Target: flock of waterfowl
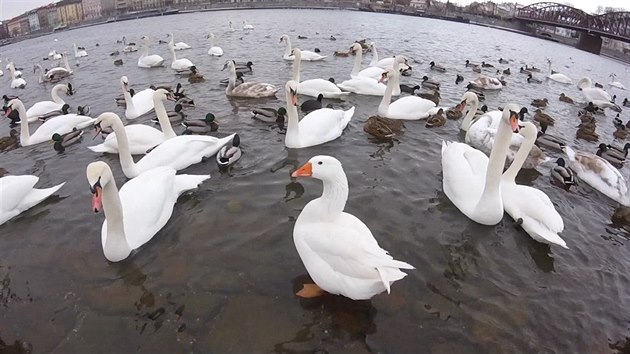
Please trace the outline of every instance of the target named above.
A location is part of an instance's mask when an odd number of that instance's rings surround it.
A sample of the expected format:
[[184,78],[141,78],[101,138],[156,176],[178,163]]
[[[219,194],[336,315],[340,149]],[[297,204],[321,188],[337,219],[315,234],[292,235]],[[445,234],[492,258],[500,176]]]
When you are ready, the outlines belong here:
[[[345,110],[323,105],[323,98],[341,99],[352,94],[378,96],[382,99],[364,125],[364,131],[380,139],[398,138],[407,121],[424,120],[427,128],[443,127],[450,120],[462,119],[459,129],[465,132],[464,142],[442,141],[442,172],[444,193],[461,212],[475,222],[486,225],[498,224],[506,211],[535,241],[569,247],[559,234],[564,230],[563,219],[548,196],[538,189],[515,183],[520,168],[534,168],[549,160],[548,152],[564,152],[568,161],[559,157],[551,169],[552,180],[568,188],[582,181],[624,206],[630,206],[626,182],[618,169],[626,158],[630,143],[621,148],[603,142],[595,154],[575,151],[561,139],[546,133],[556,120],[544,111],[551,100],[544,98],[532,100],[533,119],[529,120],[526,102],[506,103],[498,111],[479,106],[486,90],[501,90],[507,85],[506,78],[512,74],[510,68],[499,70],[486,61],[476,64],[467,59],[458,70],[471,70],[478,74],[454,107],[440,107],[440,82],[430,79],[428,72],[448,73],[449,69],[432,60],[426,68],[412,66],[403,54],[379,59],[375,44],[363,40],[350,44],[346,50],[335,52],[336,56],[354,56],[354,65],[348,79],[338,83],[331,79],[300,79],[301,61],[319,62],[328,58],[319,51],[305,51],[292,47],[290,37],[284,34],[279,41],[286,46],[282,58],[293,63],[293,77],[283,86],[287,105],[278,109],[263,107],[253,110],[254,118],[286,127],[285,147],[295,149],[319,145],[339,138],[355,114],[355,107]],[[209,113],[201,120],[187,120],[185,108],[195,103],[179,85],[175,88],[157,86],[135,91],[126,75],[120,78],[122,94],[115,102],[125,106],[124,120],[113,112],[104,112],[93,119],[85,107],[72,114],[60,94],[74,95],[72,84],[57,83],[73,75],[66,56],[51,51],[48,58],[60,60],[59,66],[44,70],[38,63],[39,83],[56,83],[51,91],[51,100],[25,104],[16,96],[4,95],[6,116],[20,126],[19,145],[26,146],[52,141],[57,151],[70,153],[69,147],[81,139],[83,128],[94,126],[96,134],[104,134],[104,142],[89,147],[94,153],[118,153],[123,173],[129,179],[119,190],[109,165],[101,161],[92,162],[86,168],[94,212],[104,209],[105,217],[101,235],[104,255],[109,261],[119,262],[153,238],[168,221],[179,195],[196,188],[211,176],[176,173],[213,155],[223,169],[237,162],[242,154],[240,136],[234,133],[221,138],[207,135],[218,130],[214,115]],[[349,192],[347,179],[340,161],[330,156],[316,156],[292,173],[292,177],[313,177],[323,181],[323,196],[308,203],[298,217],[293,232],[295,247],[315,284],[305,286],[297,295],[308,297],[320,295],[324,291],[356,299],[367,299],[390,288],[391,284],[407,275],[400,269],[414,269],[410,264],[396,260],[380,247],[367,226],[357,218],[344,211]],[[55,193],[64,183],[45,189],[35,188],[38,176],[24,175],[0,177],[0,189],[3,201],[0,211],[0,225]],[[584,77],[577,84],[587,103],[581,113],[577,138],[591,140],[599,138],[595,132],[596,116],[611,110],[620,112],[621,108],[603,88],[593,86],[591,79]],[[227,60],[224,65],[229,77],[221,82],[227,96],[246,98],[274,97],[280,89],[271,84],[244,80],[243,72],[252,72],[255,63]],[[190,83],[203,82],[204,78],[192,61],[176,54],[191,47],[169,35],[170,67],[176,75],[186,75]],[[136,66],[149,69],[168,65],[162,56],[149,53],[149,36],[140,37],[143,47]],[[6,66],[11,74],[11,88],[26,88],[26,83],[12,61]],[[525,82],[533,85],[542,83],[536,67],[520,67]],[[154,111],[161,129],[143,124],[125,124]],[[572,84],[572,79],[560,73],[552,72],[550,60],[547,79],[560,85]],[[417,70],[427,70],[417,85],[401,84],[401,76],[410,76]],[[215,35],[210,32],[208,56],[224,56],[224,50],[214,44]],[[617,117],[615,138],[623,140],[630,123],[624,124]],[[122,38],[123,52],[136,53],[138,47]],[[75,59],[88,56],[87,50],[74,45]],[[370,52],[373,58],[367,68],[362,68],[362,55]],[[186,133],[178,136],[173,129],[172,124],[184,124]],[[574,100],[559,91],[559,101],[574,105]],[[611,76],[610,87],[620,90],[626,89]],[[165,101],[177,102],[174,111],[166,112]],[[30,125],[40,121],[44,122],[31,134]],[[299,95],[314,97],[299,105]],[[498,64],[507,65],[512,61],[499,57]],[[253,26],[244,22],[243,30],[254,30]],[[456,84],[463,82],[463,76],[456,74]],[[299,119],[298,106],[306,114]],[[144,155],[135,162],[131,155]],[[511,163],[504,173],[506,161]],[[630,106],[626,98],[622,105]]]

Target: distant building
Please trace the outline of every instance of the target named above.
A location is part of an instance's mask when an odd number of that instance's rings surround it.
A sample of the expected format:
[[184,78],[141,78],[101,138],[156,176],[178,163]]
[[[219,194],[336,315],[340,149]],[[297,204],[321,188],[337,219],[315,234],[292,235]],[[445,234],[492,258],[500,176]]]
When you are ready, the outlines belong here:
[[61,24],[67,25],[72,24],[83,21],[84,16],[83,13],[82,0],[62,0],[56,4],[57,9],[59,17]]
[[87,20],[91,20],[103,17],[102,16],[102,4],[101,0],[82,0],[82,5],[84,17]]
[[47,31],[51,30],[49,23],[48,15],[49,7],[54,7],[54,3],[50,5],[44,6],[39,8],[35,10],[37,14],[39,22],[40,28],[43,31]]
[[417,10],[423,11],[427,9],[428,5],[428,0],[411,0],[409,4],[409,6]]
[[129,4],[130,0],[115,0],[115,10],[117,14],[119,14],[126,13],[128,10],[129,12]]
[[18,36],[22,34],[21,29],[20,23],[20,19],[19,17],[15,17],[15,18],[9,20],[7,24],[7,28],[10,37],[14,37]]
[[8,23],[4,22],[0,24],[0,39],[5,39],[10,37],[10,36],[7,24]]
[[53,29],[60,24],[60,20],[58,11],[56,7],[52,6],[48,6],[47,8],[47,12],[48,24],[49,29]]
[[40,30],[40,25],[39,18],[36,12],[37,11],[32,10],[28,15],[29,27],[29,32],[35,32]]

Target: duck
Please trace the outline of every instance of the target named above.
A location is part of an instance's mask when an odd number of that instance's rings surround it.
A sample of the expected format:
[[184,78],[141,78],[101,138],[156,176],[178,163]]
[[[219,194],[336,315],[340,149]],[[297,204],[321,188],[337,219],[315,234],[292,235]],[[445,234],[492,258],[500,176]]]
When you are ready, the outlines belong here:
[[457,85],[462,82],[464,81],[464,77],[462,75],[458,74],[457,74],[455,82],[456,86]]
[[511,75],[511,71],[510,68],[508,68],[504,70],[501,72],[505,75]]
[[[155,111],[161,130],[155,128],[144,124],[130,124],[122,128],[125,132],[126,148],[131,155],[146,154],[147,152],[163,142],[176,136],[165,108],[164,101],[174,99],[172,93],[162,88],[153,91],[153,103]],[[120,153],[120,142],[118,139],[118,133],[108,134],[103,143],[93,146],[88,147],[91,151],[103,153]]]
[[347,178],[340,161],[332,156],[313,156],[305,165],[292,173],[293,178],[310,177],[322,180],[324,188],[321,197],[311,201],[303,208],[295,223],[293,237],[297,251],[314,284],[306,284],[296,295],[307,298],[319,296],[325,292],[336,295],[341,295],[354,300],[367,300],[384,291],[390,292],[392,283],[407,276],[401,269],[415,269],[411,264],[396,260],[380,247],[366,224],[351,214],[344,212],[349,192]]
[[[482,152],[465,143],[442,141],[441,157],[442,167],[442,183],[444,193],[460,212],[473,221],[483,225],[496,225],[503,219],[504,207],[501,195],[501,178],[506,158],[513,132],[518,132],[519,127],[518,106],[514,104],[506,104],[499,120],[494,144],[489,158]],[[468,101],[473,99],[470,93],[466,93],[464,98]]]
[[[236,75],[235,86],[237,86],[245,82],[243,78],[243,72],[236,72]],[[220,85],[223,86],[227,86],[229,82],[229,78],[225,78],[225,79],[220,80]]]
[[429,100],[416,96],[409,96],[401,97],[391,104],[391,98],[394,87],[398,85],[398,81],[399,71],[391,68],[382,74],[381,81],[388,80],[386,89],[378,109],[378,116],[394,119],[413,120],[424,119],[428,118],[436,104]]
[[[280,43],[285,43],[285,49],[283,59],[288,61],[292,61],[296,58],[292,53],[291,41],[288,35],[282,35],[280,39]],[[308,61],[320,61],[326,59],[327,57],[311,51],[301,51],[301,60]]]
[[197,72],[197,68],[194,65],[189,68],[191,73],[190,74],[188,78],[188,81],[191,83],[197,83],[205,81],[204,76],[201,74]]
[[431,70],[435,70],[439,72],[446,72],[446,68],[442,66],[435,64],[434,60],[433,62],[432,60],[429,65]]
[[171,53],[172,59],[171,68],[179,73],[186,72],[190,71],[190,68],[195,65],[188,59],[184,58],[177,58],[175,51],[175,47],[173,41],[173,36],[174,35],[170,34],[170,40],[168,44]]
[[201,134],[205,134],[211,132],[218,131],[219,125],[216,121],[215,115],[211,113],[207,113],[203,119],[187,120],[181,124],[186,128],[184,134],[194,134],[192,133]]
[[51,118],[46,121],[31,135],[29,131],[29,125],[27,120],[25,107],[20,99],[13,99],[7,104],[5,114],[10,114],[12,110],[18,111],[21,123],[20,140],[20,145],[24,147],[50,141],[54,133],[64,134],[70,132],[75,128],[80,129],[87,127],[94,124],[95,120],[90,117],[73,114],[62,115]]
[[[551,60],[548,59],[548,67],[549,67],[547,79],[549,79],[560,83],[567,84],[572,84],[572,80],[569,77],[565,75],[560,73],[556,73],[552,71],[551,66],[552,65]],[[540,71],[540,70],[533,67],[529,71]]]
[[423,76],[421,84],[423,87],[435,90],[439,90],[440,86],[440,82],[439,84],[438,82],[429,80],[428,76]]
[[275,108],[261,107],[263,108],[257,108],[252,111],[252,118],[266,122],[271,123],[284,123],[287,112],[285,107],[281,107],[276,110]]
[[502,64],[508,64],[509,62],[508,60],[501,58],[499,58],[498,62]]
[[578,117],[582,123],[593,123],[595,122],[595,118],[588,112],[583,111],[579,111],[578,113]]
[[593,102],[588,102],[587,106],[583,108],[586,112],[597,114],[604,114],[604,110],[599,107],[593,104]]
[[625,206],[630,206],[630,199],[628,195],[627,185],[625,180],[621,173],[606,160],[594,154],[577,151],[574,151],[570,146],[565,146],[563,150],[567,155],[569,159],[569,166],[577,175],[580,179],[609,198]]
[[544,99],[536,99],[532,100],[531,105],[535,107],[541,108],[545,108],[548,104],[548,102],[549,102],[547,98],[542,98]]
[[72,131],[63,135],[57,133],[53,134],[52,139],[54,142],[53,146],[54,150],[61,153],[65,151],[65,148],[80,141],[82,139],[83,131],[75,128]]
[[214,45],[215,36],[214,33],[209,33],[206,38],[210,41],[210,48],[207,53],[211,56],[215,56],[219,57],[223,55],[223,53],[224,53],[222,48]]
[[561,93],[559,97],[559,99],[560,101],[572,104],[574,103],[574,100],[571,98],[567,96],[563,93]]
[[335,37],[332,35],[328,38],[332,41],[336,41],[337,40],[336,37]]
[[[144,68],[148,68],[159,67],[163,66],[164,58],[156,54],[150,55],[148,54],[149,46],[149,37],[145,36],[142,36],[141,39],[143,42],[143,51],[137,63],[138,67]],[[122,50],[125,52],[125,49]]]
[[623,206],[619,206],[621,207],[616,208],[611,218],[613,225],[618,226],[626,226],[630,225],[630,208]]
[[491,77],[484,75],[479,75],[478,78],[473,81],[470,81],[470,84],[477,88],[487,90],[497,90],[502,89],[503,85],[499,79],[492,77]]
[[183,96],[183,97],[178,98],[175,103],[178,104],[182,105],[184,107],[195,107],[195,104],[193,99],[187,96]]
[[242,153],[240,146],[240,138],[237,133],[232,140],[231,145],[227,145],[223,146],[217,154],[216,158],[219,168],[226,168],[231,165],[235,163],[241,157]]
[[319,97],[321,95],[326,98],[340,98],[349,94],[348,92],[344,92],[334,83],[334,79],[325,80],[320,78],[300,81],[300,71],[302,54],[300,48],[293,48],[291,53],[294,58],[293,65],[293,73],[292,80],[298,82],[299,82],[298,89],[298,94],[315,97]]
[[624,98],[623,103],[622,102],[623,106],[628,107],[630,107],[630,100],[629,100],[626,98]]
[[51,196],[64,186],[65,182],[59,184],[45,189],[33,188],[39,182],[39,177],[32,175],[9,175],[0,178],[0,195],[2,195],[2,203],[0,203],[0,225],[1,225],[14,218],[23,212],[35,206]]
[[167,37],[170,38],[169,42],[172,43],[173,43],[174,50],[183,50],[192,48],[191,46],[183,42],[180,42],[174,43],[174,37],[172,33],[167,34]]
[[79,49],[75,43],[73,43],[73,47],[75,55],[75,58],[85,57],[89,55],[85,49]]
[[403,120],[391,119],[378,116],[370,116],[364,125],[363,130],[367,133],[373,136],[378,139],[391,139],[395,135],[402,133],[405,126]]
[[253,62],[249,61],[245,63],[243,62],[234,62],[236,72],[242,72],[240,73],[250,72],[250,74],[253,70]]
[[132,251],[139,248],[151,240],[166,225],[172,214],[174,206],[179,196],[185,192],[196,188],[204,181],[210,178],[210,175],[177,175],[175,168],[163,166],[149,170],[128,181],[118,190],[115,179],[108,164],[102,161],[97,161],[89,164],[86,169],[86,174],[92,197],[92,211],[97,212],[103,209],[105,216],[105,220],[101,229],[101,242],[104,255],[109,262],[119,262],[129,257]]
[[114,65],[119,66],[123,65],[123,60],[121,59],[117,59],[113,61]]
[[531,73],[528,75],[527,82],[530,83],[537,84],[541,84],[542,82],[542,80],[538,79],[533,77]]
[[608,148],[607,153],[616,157],[620,159],[624,159],[626,158],[628,154],[628,150],[630,149],[630,143],[626,143],[623,147],[619,147],[612,145],[607,145]]
[[348,52],[344,52],[334,51],[333,55],[339,57],[349,57],[350,55],[350,53]]
[[[44,121],[48,119],[56,116],[70,114],[70,108],[69,104],[65,104],[58,110],[52,111],[38,117],[39,121]],[[77,114],[82,115],[87,115],[80,112],[77,112]]]
[[[183,106],[180,104],[176,104],[173,111],[167,111],[167,115],[170,122],[171,123],[176,123],[181,121],[185,119],[186,115],[183,111]],[[158,118],[154,118],[150,120],[155,124],[159,124],[159,120]]]
[[52,101],[41,101],[36,103],[27,110],[26,113],[27,119],[29,123],[37,121],[40,117],[49,113],[54,112],[59,112],[63,107],[66,103],[59,95],[60,92],[64,92],[66,95],[70,96],[74,94],[73,88],[71,84],[59,84],[52,87],[51,93]]
[[624,125],[620,125],[622,126],[617,127],[616,131],[613,134],[616,139],[624,140],[626,139],[628,135],[628,131]]
[[438,112],[429,116],[425,124],[425,127],[430,128],[443,126],[446,122],[446,117],[445,117],[443,108],[439,108]]
[[221,138],[204,135],[186,135],[176,136],[166,140],[157,146],[135,163],[132,158],[129,147],[126,131],[124,126],[121,121],[119,116],[111,112],[105,112],[96,118],[95,126],[98,134],[103,127],[112,127],[118,139],[118,150],[120,162],[123,172],[127,178],[134,178],[145,172],[157,167],[164,166],[168,166],[176,170],[180,170],[197,163],[215,154],[225,145],[231,142],[234,134]]
[[482,60],[481,66],[485,68],[494,68],[494,66],[492,64],[486,63],[483,61]]
[[576,138],[584,140],[593,142],[597,142],[599,139],[599,137],[594,128],[586,126],[581,126],[576,132]]
[[619,128],[619,127],[624,125],[622,120],[619,118],[619,114],[617,114],[615,118],[613,120],[613,124],[615,128]]
[[566,145],[566,141],[562,139],[552,135],[546,134],[548,126],[546,123],[540,123],[541,130],[538,133],[537,138],[535,144],[539,147],[544,147],[545,149],[549,149],[557,151],[562,151],[562,146]]
[[298,35],[297,38],[300,39],[307,39],[309,38],[303,35]]
[[297,95],[298,83],[290,79],[285,86],[287,105],[286,109],[288,118],[287,129],[285,137],[285,146],[289,148],[303,148],[322,144],[340,137],[346,127],[354,114],[355,106],[346,111],[327,108],[319,109],[308,114],[298,121],[297,106]]
[[465,108],[465,101],[464,103],[460,103],[458,104],[454,107],[447,109],[445,113],[446,114],[446,118],[452,120],[457,120],[463,117],[463,111]]
[[544,112],[539,108],[540,109],[536,109],[534,117],[534,120],[538,122],[543,122],[547,124],[548,125],[553,126],[555,123],[555,119],[551,117],[551,116]]
[[149,88],[138,92],[132,97],[129,91],[129,80],[126,76],[122,76],[120,80],[126,105],[125,116],[128,119],[135,119],[153,110],[154,106],[153,99],[155,90]]
[[485,99],[485,94],[474,86],[474,85],[469,83],[466,87],[467,91],[475,93],[476,96],[479,101],[484,101]]
[[[319,94],[316,100],[311,99],[303,102],[300,107],[302,112],[307,113],[317,110],[322,108],[322,104],[323,94]],[[299,91],[299,87],[298,85],[298,89]]]
[[613,166],[617,168],[621,168],[623,165],[625,161],[625,157],[621,158],[619,157],[614,153],[610,153],[609,150],[608,145],[604,143],[600,143],[602,144],[599,144],[598,149],[596,152],[596,156],[598,156],[604,159],[610,163]]
[[479,67],[480,65],[481,64],[473,63],[469,60],[467,59],[465,62],[465,66],[468,67]]
[[228,67],[229,73],[229,82],[226,91],[226,95],[232,97],[253,98],[270,97],[275,96],[278,90],[276,87],[270,84],[264,83],[249,82],[243,83],[237,86],[235,85],[236,77],[236,73],[234,63],[234,61],[230,60],[224,65],[224,69]]
[[556,165],[551,167],[551,171],[550,175],[553,182],[557,183],[568,189],[572,186],[577,186],[577,179],[575,178],[575,174],[566,164],[565,160],[562,158],[557,158]]
[[11,129],[9,133],[9,136],[0,137],[0,152],[10,151],[13,150],[18,147],[19,143],[19,134],[17,130],[13,129]]
[[534,143],[537,137],[537,127],[530,122],[519,123],[519,133],[524,139],[511,165],[502,175],[500,184],[501,190],[501,196],[505,211],[531,237],[538,242],[554,245],[558,245],[564,248],[568,248],[565,241],[557,234],[564,230],[563,220],[548,196],[540,190],[530,186],[516,184],[515,179],[528,156],[530,149],[534,147]]
[[413,86],[404,84],[400,84],[400,88],[401,92],[412,94],[415,94],[416,90],[420,89],[420,85],[415,85]]

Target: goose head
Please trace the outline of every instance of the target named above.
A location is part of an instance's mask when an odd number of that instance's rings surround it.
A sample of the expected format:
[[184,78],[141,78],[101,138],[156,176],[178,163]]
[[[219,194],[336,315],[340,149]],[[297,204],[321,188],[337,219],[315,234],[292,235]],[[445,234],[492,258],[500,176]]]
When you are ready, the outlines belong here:
[[89,164],[86,169],[86,175],[91,193],[93,194],[92,203],[92,209],[95,213],[101,210],[102,206],[102,188],[110,182],[113,178],[113,176],[110,168],[104,161],[97,161]]
[[343,168],[340,161],[333,157],[324,155],[320,155],[313,157],[305,164],[297,170],[292,173],[291,177],[313,177],[322,180],[333,180],[337,179],[339,175],[344,173]]
[[297,95],[297,91],[298,85],[296,81],[291,80],[286,83],[285,88],[286,91],[290,98],[290,104],[294,106],[298,105]]

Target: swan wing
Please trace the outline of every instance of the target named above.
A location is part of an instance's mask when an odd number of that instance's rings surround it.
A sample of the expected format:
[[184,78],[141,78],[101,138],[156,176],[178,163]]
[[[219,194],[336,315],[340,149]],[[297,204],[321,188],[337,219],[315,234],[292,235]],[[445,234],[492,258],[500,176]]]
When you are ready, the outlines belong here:
[[74,128],[81,129],[86,127],[94,123],[95,119],[90,117],[73,114],[67,114],[53,117],[44,122],[29,138],[29,145],[31,145],[52,140],[52,134],[57,133],[62,135],[71,132]]
[[39,117],[48,113],[62,109],[63,104],[57,103],[53,101],[41,101],[36,103],[31,107],[27,111],[27,117],[29,122],[33,122]]
[[347,111],[324,108],[316,110],[306,115],[299,123],[300,142],[304,147],[318,145],[338,138],[346,127],[354,114],[354,106]]
[[[158,129],[142,124],[134,124],[125,126],[128,139],[130,153],[133,155],[140,154],[146,154],[147,151],[162,143],[165,139],[164,134]],[[87,147],[91,150],[95,152],[114,153],[118,153],[118,144],[115,131],[107,136],[104,142],[98,145]]]
[[298,94],[316,97],[320,94],[327,98],[336,98],[342,95],[346,95],[348,93],[343,93],[339,87],[333,83],[327,80],[321,79],[311,79],[303,81],[298,84]]
[[443,189],[448,198],[461,210],[473,208],[480,199],[485,181],[488,162],[488,157],[482,152],[473,148],[467,144],[456,142],[443,142],[442,149],[442,159]]
[[301,51],[301,60],[308,61],[316,61],[323,60],[328,56],[323,56],[311,51]]
[[361,70],[358,74],[359,77],[366,77],[378,80],[382,77],[381,76],[385,70],[383,68],[377,67],[368,67],[368,68]]
[[349,80],[347,80],[337,85],[340,89],[345,91],[352,92],[358,94],[381,96],[383,96],[387,87],[383,84],[375,80],[365,77],[356,77]]
[[628,192],[626,182],[624,178],[618,170],[612,166],[609,162],[602,158],[593,154],[588,154],[579,152],[575,152],[574,160],[572,158],[570,167],[577,173],[578,177],[594,188],[601,192],[610,198],[624,205],[629,206],[630,202],[627,194]]
[[0,178],[0,194],[3,198],[0,198],[0,225],[24,211],[39,203],[54,193],[62,187],[64,183],[58,185],[50,188],[42,189],[33,188],[39,179],[37,176],[29,175],[21,175],[19,176],[7,176]]
[[232,90],[231,95],[235,96],[248,97],[260,97],[273,96],[279,89],[270,84],[262,83],[249,82],[245,82],[237,86]]
[[583,94],[587,100],[592,101],[601,101],[610,102],[612,101],[612,97],[605,91],[599,88],[583,88],[582,90]]
[[405,96],[390,104],[387,114],[387,118],[413,120],[417,119],[426,119],[429,115],[431,110],[436,106],[434,102],[417,96]]

